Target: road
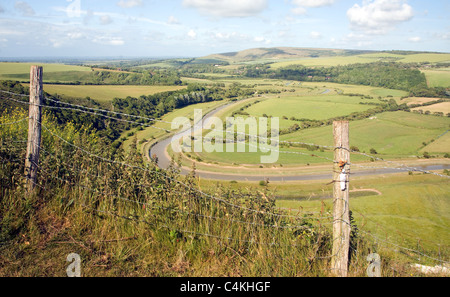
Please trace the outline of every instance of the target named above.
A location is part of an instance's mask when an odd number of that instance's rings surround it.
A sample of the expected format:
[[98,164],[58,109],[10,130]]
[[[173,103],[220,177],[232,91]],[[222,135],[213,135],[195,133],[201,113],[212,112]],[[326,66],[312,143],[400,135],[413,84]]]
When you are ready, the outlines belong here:
[[[332,180],[332,169],[330,164],[330,174],[308,174],[287,176],[259,175],[230,174],[210,172],[197,170],[196,172],[199,177],[203,179],[222,180],[229,181],[233,180],[238,181],[259,181],[267,179],[271,181],[291,181],[324,180]],[[150,156],[156,155],[158,159],[158,165],[160,168],[167,169],[170,164],[171,159],[167,152],[167,148],[171,144],[172,140],[178,140],[185,135],[189,135],[192,133],[192,129],[188,129],[177,133],[174,136],[161,140],[150,148]],[[374,169],[362,169],[355,167],[352,170],[352,176],[361,176],[374,175],[389,174],[409,171],[409,169],[386,168]],[[429,165],[425,166],[421,165],[415,166],[410,166],[420,170],[427,171],[450,169],[450,164],[444,164],[440,165]],[[230,106],[230,104],[226,104],[213,110],[205,115],[203,118],[203,124],[202,128],[206,126],[209,119],[222,110]],[[185,175],[189,173],[189,169],[182,168],[181,173]],[[201,127],[199,126],[193,128],[195,133]]]

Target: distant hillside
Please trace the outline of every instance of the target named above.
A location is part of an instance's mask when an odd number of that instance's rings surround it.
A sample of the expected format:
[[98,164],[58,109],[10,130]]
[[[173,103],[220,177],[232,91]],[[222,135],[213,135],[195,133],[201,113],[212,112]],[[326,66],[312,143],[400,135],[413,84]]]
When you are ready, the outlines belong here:
[[371,51],[350,50],[334,49],[297,48],[282,47],[277,47],[273,48],[258,48],[245,50],[237,52],[214,54],[202,58],[200,59],[216,60],[220,60],[232,63],[252,61],[276,59],[282,60],[287,59],[298,59],[312,57],[325,57],[344,56],[361,54],[366,53],[370,53]]

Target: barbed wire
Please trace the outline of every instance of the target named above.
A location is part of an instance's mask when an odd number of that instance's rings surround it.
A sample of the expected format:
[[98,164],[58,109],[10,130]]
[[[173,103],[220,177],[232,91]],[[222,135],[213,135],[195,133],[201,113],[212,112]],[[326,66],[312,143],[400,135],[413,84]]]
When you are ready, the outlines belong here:
[[30,105],[44,108],[54,109],[67,110],[82,112],[88,114],[94,115],[95,116],[99,116],[118,121],[127,123],[134,124],[149,128],[153,128],[157,129],[162,130],[168,133],[173,131],[171,131],[163,128],[157,127],[153,125],[132,121],[127,120],[113,117],[98,113],[94,112],[86,111],[68,107],[63,107],[51,106],[39,104],[35,104],[28,102],[23,101],[10,98],[6,99],[9,100],[26,105]]
[[[124,116],[132,117],[146,120],[159,122],[167,124],[173,124],[170,122],[154,118],[147,117],[128,114],[102,109],[91,108],[79,105],[73,104],[51,99],[45,97],[45,99],[53,102],[71,106],[96,111],[107,113],[111,113]],[[207,130],[219,132],[225,132],[234,133],[239,135],[262,139],[269,141],[274,139],[270,137],[266,137],[258,135],[253,135],[242,132],[232,132],[215,129],[207,129]],[[282,141],[277,141],[280,142],[290,144],[296,144],[303,145],[312,146],[320,148],[332,150],[336,148],[332,146],[319,145],[311,143],[302,142]],[[0,90],[2,92],[12,95],[27,97],[29,95],[18,94],[6,91]],[[82,112],[86,112],[86,111],[69,108],[58,107],[64,109],[70,109]],[[29,104],[31,103],[18,100],[12,100],[24,104]],[[38,105],[42,107],[53,108],[59,108],[57,107]],[[140,123],[132,121],[128,121],[131,123],[141,124]],[[101,114],[97,114],[95,115],[106,116]],[[115,118],[109,117],[113,119]]]
[[5,123],[0,123],[0,126],[11,125],[17,124],[27,120],[30,118],[28,117],[17,121]]
[[[308,228],[302,225],[285,226],[281,226],[262,224],[258,224],[253,222],[249,222],[230,219],[226,219],[213,216],[209,216],[175,209],[166,207],[158,206],[151,205],[151,204],[126,198],[113,194],[107,193],[88,187],[77,184],[75,182],[55,176],[51,173],[44,169],[39,165],[34,162],[35,166],[44,172],[56,179],[62,182],[69,183],[74,185],[85,189],[92,192],[96,192],[105,196],[113,197],[123,201],[138,204],[147,208],[145,209],[153,209],[157,208],[165,210],[169,210],[192,216],[203,217],[211,219],[219,220],[223,220],[237,223],[253,225],[263,227],[270,227],[278,229],[295,229]],[[295,217],[300,220],[315,220],[324,219],[330,217],[313,217],[309,216],[303,217],[299,217]],[[72,169],[79,173],[83,173],[75,168]],[[185,192],[181,193],[179,191],[178,194],[186,194]],[[170,192],[177,192],[171,189]],[[325,222],[321,224],[326,224]]]
[[143,167],[128,164],[124,162],[120,162],[118,161],[112,160],[102,157],[90,152],[83,148],[75,145],[66,140],[62,137],[56,134],[46,127],[44,124],[40,123],[43,128],[53,136],[59,139],[65,143],[91,156],[103,161],[120,165],[127,167],[141,170],[160,175],[182,185],[188,189],[193,190],[191,191],[196,191],[201,194],[205,197],[216,200],[233,207],[242,209],[250,212],[254,212],[262,214],[267,214],[280,217],[284,217],[299,218],[295,216],[285,215],[279,214],[269,213],[262,211],[252,209],[237,205],[223,199],[204,192],[194,188],[172,177],[168,176],[165,172],[161,171],[150,171],[146,168],[141,168]]
[[[156,208],[170,211],[174,211],[185,215],[199,217],[214,220],[226,221],[232,223],[236,223],[251,226],[279,229],[310,229],[309,227],[301,225],[295,226],[280,226],[257,223],[217,217],[179,210],[170,207],[154,206],[147,203],[120,197],[116,195],[99,191],[98,190],[83,186],[51,174],[40,166],[34,163],[40,170],[48,174],[53,178],[65,183],[68,183],[90,191],[98,193],[109,197],[113,197],[123,201],[138,204],[144,206],[148,206],[145,211]],[[225,237],[203,232],[202,233],[185,229],[176,228],[159,224],[159,227],[168,229],[172,231],[177,231],[181,233],[185,233],[225,240],[251,244],[274,246],[287,246],[298,247],[298,244],[281,244],[274,241],[270,242],[256,241],[252,238],[251,240],[247,240],[230,237]],[[81,203],[81,206],[95,212],[111,215],[128,220],[145,223],[151,226],[157,226],[148,221],[141,219],[136,215],[130,216],[120,215],[112,211],[95,209],[86,205],[85,203]],[[316,257],[319,258],[328,258],[334,256],[332,255],[324,257]]]
[[390,245],[394,246],[400,249],[408,251],[414,253],[432,260],[435,261],[443,263],[448,264],[450,263],[449,261],[442,260],[423,253],[423,252],[409,248],[401,246],[395,243],[391,242],[387,240],[382,239],[374,235],[369,232],[361,230],[356,231],[359,232],[369,235],[378,241],[383,242]]
[[[445,178],[450,178],[450,176],[436,173],[429,171],[407,166],[407,165],[387,160],[355,150],[352,150],[348,148],[319,145],[311,143],[286,141],[277,140],[278,143],[298,144],[311,146],[329,150],[342,149],[349,151],[351,153],[358,154],[377,161],[386,162],[397,166],[401,166],[403,168],[382,167],[382,169],[391,169],[409,171],[420,172],[434,175]],[[162,130],[168,133],[172,132],[172,131],[152,125],[112,117],[97,113],[66,107],[58,107],[43,105],[37,105],[46,108],[72,110],[104,117],[115,120],[151,128]],[[81,108],[124,116],[127,116],[142,119],[170,124],[172,124],[172,122],[165,121],[153,118],[139,116],[107,110],[87,107],[55,100],[45,97],[45,99],[53,102]],[[275,150],[277,152],[285,154],[296,154],[320,158],[334,163],[338,163],[338,161],[325,157],[314,154],[310,154],[301,152],[294,152]],[[274,139],[260,136],[261,135],[252,135],[241,132],[236,132],[234,133],[254,138],[269,140],[274,141]],[[2,92],[13,95],[24,96],[24,97],[29,96],[0,90]],[[16,102],[29,105],[31,103],[8,98]],[[208,130],[220,132],[225,132],[227,131],[212,129],[208,129]],[[363,167],[363,165],[355,164],[359,167],[369,169],[374,169],[369,167]],[[215,139],[217,137],[211,137],[209,140]],[[255,146],[249,143],[248,146]]]
[[[445,176],[428,171],[419,169],[391,161],[384,160],[380,158],[356,151],[350,150],[350,152],[362,155],[372,159],[402,166],[401,168],[383,167],[370,167],[358,164],[351,164],[359,167],[372,169],[377,168],[383,169],[410,170],[417,171],[430,174],[434,174],[439,176],[448,178],[450,176]],[[40,123],[49,133],[66,143],[84,152],[85,153],[104,161],[130,167],[149,171],[147,169],[108,159],[98,156],[82,148],[72,144],[60,136],[52,132],[41,123]],[[381,239],[370,233],[361,230],[357,230],[363,233],[371,236],[375,239],[392,245],[400,249],[406,250],[410,252],[415,253],[433,260],[445,263],[449,263],[448,261],[444,261],[425,254],[417,250],[401,246],[397,244]],[[228,204],[234,207],[241,208],[245,210],[283,217],[284,215],[275,214],[262,212],[242,207],[228,202],[218,197],[213,197],[217,200]],[[203,196],[209,197],[213,196],[192,188],[182,182],[175,180],[178,183],[188,188],[197,192]],[[9,123],[4,123],[0,125],[12,125],[20,123],[29,119],[25,118],[21,120]],[[71,108],[44,106],[41,107],[68,109],[79,111],[81,111]],[[113,119],[143,125],[145,124],[132,121],[128,121],[110,117]],[[217,236],[210,234],[195,233],[198,235],[203,235],[217,238]],[[206,218],[213,219],[217,219],[216,217],[210,216],[203,216]],[[330,149],[333,147],[327,146],[320,146],[313,144],[307,144],[322,147],[326,147]],[[249,224],[248,222],[230,221],[234,223],[242,223]],[[83,111],[84,112],[96,115],[105,116],[100,114]],[[284,216],[289,217],[300,219],[298,216]],[[341,221],[347,224],[351,224],[349,222],[342,220]],[[10,93],[13,95],[20,95],[4,91],[1,92]],[[184,232],[189,233],[194,231],[185,230]],[[17,102],[26,103],[22,101],[12,100]],[[300,152],[284,152],[287,153],[298,153]],[[339,147],[334,147],[336,149],[344,149]],[[36,184],[38,186],[45,189],[43,186]],[[137,202],[129,199],[129,202]],[[187,213],[190,215],[196,215],[192,213]],[[306,143],[297,143],[301,145]],[[326,158],[330,161],[332,159]],[[293,141],[288,143],[294,143]],[[299,153],[302,154],[307,154],[305,153]],[[26,95],[21,95],[25,97]],[[171,178],[166,175],[166,177]]]

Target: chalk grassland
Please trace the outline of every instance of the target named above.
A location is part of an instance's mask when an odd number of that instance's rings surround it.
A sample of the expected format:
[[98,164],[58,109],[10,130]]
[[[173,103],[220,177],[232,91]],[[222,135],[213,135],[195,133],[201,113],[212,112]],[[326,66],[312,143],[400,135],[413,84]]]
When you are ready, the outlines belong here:
[[92,71],[90,67],[76,66],[59,64],[27,63],[0,63],[0,79],[5,80],[10,80],[29,81],[29,77],[30,69],[32,65],[36,65],[43,66],[44,72],[44,82],[55,81],[73,81],[78,80],[80,81],[91,73]]
[[[410,176],[405,173],[401,174],[367,178],[352,178],[349,190],[362,189],[374,189],[382,193],[359,197],[356,192],[350,193],[350,207],[359,227],[364,226],[363,230],[367,231],[386,240],[393,241],[401,245],[417,246],[417,240],[420,239],[422,244],[435,251],[439,251],[439,244],[448,249],[450,238],[445,235],[450,225],[450,202],[448,198],[450,191],[450,184],[440,177],[419,174]],[[302,208],[311,211],[320,211],[324,200],[332,209],[332,198],[316,198],[311,195],[316,193],[317,197],[326,196],[332,193],[332,186],[325,187],[323,182],[301,182],[287,184],[272,183],[271,189],[277,188],[278,195],[283,196],[284,191],[289,191],[294,198],[287,200],[282,198],[277,201],[277,207],[296,209]],[[301,199],[294,199],[303,196],[307,198]]]
[[46,84],[44,87],[44,91],[50,94],[66,95],[66,96],[82,98],[89,97],[94,100],[101,102],[108,102],[115,98],[125,98],[129,96],[134,97],[139,97],[142,95],[151,95],[162,92],[174,91],[186,88],[186,86],[153,86],[113,85],[58,85]]
[[420,97],[408,97],[410,98],[405,98],[400,101],[401,103],[405,103],[409,106],[416,104],[422,104],[439,100],[438,98]]
[[[370,149],[373,148],[378,152],[380,158],[399,156],[408,157],[417,155],[423,146],[423,142],[429,143],[447,130],[450,124],[448,118],[397,111],[398,112],[387,112],[377,115],[373,118],[350,122],[350,144],[359,148],[359,150],[369,153]],[[282,140],[293,141],[302,141],[325,145],[332,145],[332,138],[328,127],[319,127],[297,132],[281,137]],[[450,148],[440,147],[439,153],[446,153],[450,151]]]
[[[261,117],[265,114],[270,116],[282,118],[283,116],[289,118],[293,116],[300,119],[323,120],[335,117],[347,115],[351,113],[364,111],[369,109],[373,106],[359,104],[362,100],[359,98],[337,95],[323,95],[321,96],[313,96],[291,97],[289,96],[268,100],[255,104],[244,110],[252,116]],[[288,124],[293,124],[296,122],[290,120]]]
[[421,149],[421,152],[427,152],[433,154],[435,154],[441,152],[446,151],[450,154],[450,132],[448,132],[442,136],[438,138],[434,141],[428,144]]
[[450,113],[450,102],[443,102],[439,103],[427,106],[414,108],[413,110],[421,110],[425,112],[426,111],[430,111],[431,113],[438,112],[443,112],[445,116],[446,115],[449,113]]
[[[223,111],[217,115],[224,121],[235,112],[240,110],[254,116],[270,115],[280,117],[280,129],[285,128],[299,122],[288,120],[292,116],[299,118],[303,117],[312,119],[315,114],[316,119],[348,114],[355,111],[368,109],[372,105],[362,105],[358,103],[379,103],[379,98],[391,97],[399,103],[414,102],[415,98],[401,99],[408,94],[402,91],[362,86],[343,85],[330,83],[302,83],[285,81],[255,80],[245,80],[245,84],[255,83],[257,87],[266,88],[272,83],[272,87],[280,89],[291,89],[295,92],[285,92],[278,95],[264,95],[242,101]],[[448,129],[449,123],[448,119],[440,117],[421,115],[404,112],[388,112],[363,120],[351,122],[351,144],[368,153],[372,148],[376,150],[379,158],[408,158],[414,156],[422,155],[421,149],[424,142],[429,143]],[[237,148],[232,152],[193,153],[185,154],[189,160],[183,160],[183,165],[190,167],[194,161],[198,169],[220,172],[232,172],[244,168],[256,170],[260,166],[264,167],[259,169],[273,168],[272,174],[292,174],[289,167],[326,163],[326,159],[310,156],[314,154],[321,157],[333,158],[332,152],[317,150],[313,151],[303,148],[296,148],[280,147],[281,150],[290,153],[280,153],[279,159],[276,164],[261,164],[261,156],[270,154],[265,152],[250,153],[250,148],[247,144],[245,153],[237,153]],[[332,132],[330,127],[321,127],[301,131],[281,136],[281,140],[311,143],[332,146]],[[353,154],[352,158],[354,162],[370,161],[367,157]],[[442,146],[437,146],[433,153],[444,154],[448,152],[448,147]],[[345,94],[359,94],[373,97],[373,99],[363,99],[359,96],[349,96],[337,95],[338,93]],[[219,134],[209,131],[204,133],[211,137]],[[333,103],[335,108],[329,108]],[[328,89],[329,93],[323,94]]]
[[53,64],[31,63],[14,63],[2,62],[0,65],[0,75],[2,76],[10,74],[19,74],[30,73],[31,65],[38,65],[43,67],[44,73],[51,72],[77,71],[91,71],[90,67],[77,66],[58,64]]
[[[350,181],[350,207],[356,220],[358,228],[381,238],[403,246],[407,245],[417,247],[417,241],[420,237],[422,244],[431,250],[438,252],[439,248],[438,244],[448,249],[450,239],[447,235],[447,231],[450,226],[450,201],[448,197],[450,190],[450,185],[445,179],[430,175],[401,173],[392,175],[365,177],[353,177]],[[323,209],[330,211],[333,207],[332,193],[333,185],[327,185],[328,181],[298,181],[294,182],[269,182],[268,187],[269,192],[277,197],[276,206],[282,208],[291,209],[293,214],[298,211],[318,213]],[[233,190],[246,189],[265,189],[256,182],[221,182],[201,180],[199,185],[206,191],[211,190],[220,185],[225,185]],[[380,247],[385,245],[380,241]],[[327,211],[324,215],[331,215]],[[365,189],[366,191],[358,192]]]
[[422,72],[426,75],[428,83],[430,87],[442,87],[449,88],[450,86],[450,68],[442,68],[444,69],[432,70],[422,70]]
[[[362,152],[370,153],[371,149],[375,149],[378,154],[371,154],[376,157],[385,159],[416,158],[423,155],[424,143],[430,144],[449,129],[449,123],[448,118],[423,115],[399,111],[383,113],[369,119],[354,121],[350,123],[350,144],[356,147]],[[208,163],[220,165],[257,165],[261,164],[261,155],[267,156],[271,153],[261,151],[254,153],[249,152],[250,148],[247,144],[245,153],[238,153],[236,147],[234,152],[191,153],[191,159]],[[304,148],[293,148],[281,147],[279,150],[291,153],[280,153],[278,162],[274,164],[268,164],[263,167],[277,167],[280,175],[286,165],[294,165],[303,166],[309,164],[319,164],[329,162],[325,159],[316,157],[332,158],[334,153],[327,151],[310,151]],[[280,136],[281,141],[301,142],[329,146],[333,145],[332,129],[327,126],[309,129]],[[450,152],[450,146],[447,146],[444,138],[434,143],[432,152],[440,156]],[[352,162],[370,161],[370,158],[356,154],[352,154]]]
[[357,63],[368,63],[382,61],[392,61],[404,63],[417,63],[421,62],[440,63],[450,62],[450,54],[440,54],[436,53],[403,55],[387,53],[374,53],[372,54],[366,54],[351,56],[326,57],[322,58],[310,58],[298,60],[286,61],[282,61],[271,65],[271,68],[276,69],[292,65],[317,66],[329,67],[333,66],[354,64]]

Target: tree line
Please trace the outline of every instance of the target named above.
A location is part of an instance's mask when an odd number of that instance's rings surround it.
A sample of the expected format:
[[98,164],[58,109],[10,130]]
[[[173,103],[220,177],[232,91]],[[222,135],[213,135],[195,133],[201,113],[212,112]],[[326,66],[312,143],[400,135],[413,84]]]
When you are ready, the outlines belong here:
[[426,77],[418,68],[418,64],[409,64],[390,62],[375,62],[367,64],[361,63],[341,66],[323,67],[308,67],[301,65],[292,65],[287,67],[276,69],[271,68],[270,64],[262,65],[251,65],[239,68],[239,71],[243,76],[255,78],[268,78],[301,81],[322,82],[331,82],[343,84],[363,85],[401,90],[409,92],[410,96],[425,97],[449,97],[445,88],[440,87],[428,88]]

